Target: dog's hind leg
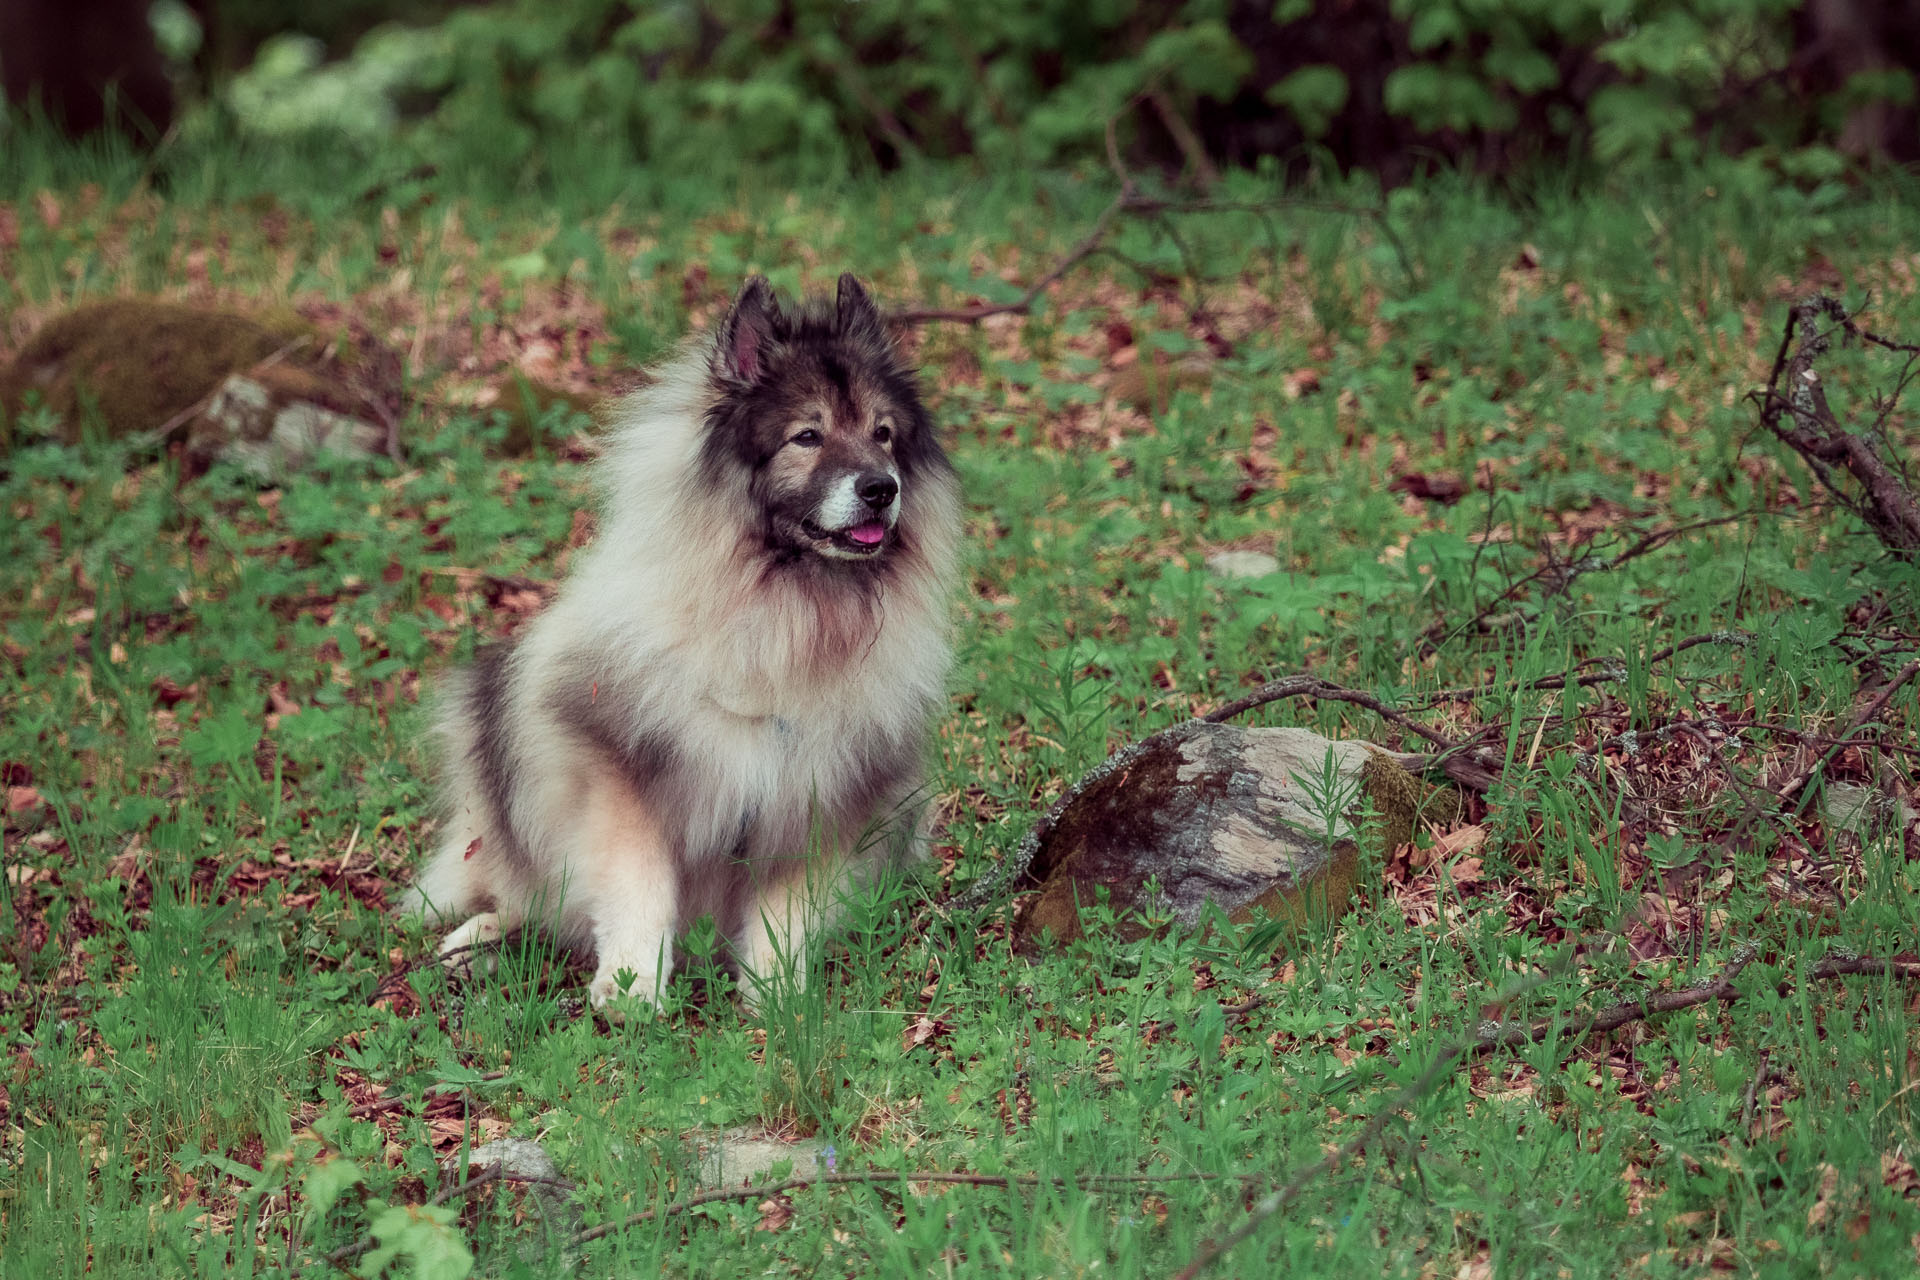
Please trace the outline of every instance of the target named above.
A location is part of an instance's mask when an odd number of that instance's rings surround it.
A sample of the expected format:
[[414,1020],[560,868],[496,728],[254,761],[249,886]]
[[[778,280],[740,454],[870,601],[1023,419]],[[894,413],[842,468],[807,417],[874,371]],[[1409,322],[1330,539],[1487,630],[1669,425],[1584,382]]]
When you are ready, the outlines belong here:
[[497,892],[496,884],[509,882],[497,863],[499,851],[483,848],[484,837],[456,828],[422,867],[399,909],[441,923],[464,920],[447,934],[439,948],[441,963],[458,974],[470,973],[475,957],[486,951],[485,969],[493,970],[492,944],[521,925],[525,912],[511,901],[517,894]]

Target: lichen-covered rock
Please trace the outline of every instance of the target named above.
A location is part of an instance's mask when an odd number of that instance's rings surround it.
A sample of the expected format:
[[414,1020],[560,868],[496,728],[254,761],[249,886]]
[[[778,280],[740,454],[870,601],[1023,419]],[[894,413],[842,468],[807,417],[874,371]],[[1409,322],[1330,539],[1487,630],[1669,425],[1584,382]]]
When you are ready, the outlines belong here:
[[[1335,741],[1298,728],[1246,728],[1195,721],[1154,736],[1113,756],[1082,779],[1038,826],[1027,873],[1042,886],[1016,923],[1016,945],[1031,953],[1046,937],[1063,944],[1083,934],[1082,909],[1095,903],[1103,888],[1123,936],[1139,936],[1149,915],[1192,926],[1214,905],[1238,922],[1258,911],[1297,921],[1342,908],[1351,896],[1357,871],[1356,823],[1367,806],[1381,817],[1387,842],[1406,842],[1420,817],[1458,804],[1452,793],[1430,787],[1402,766],[1415,758],[1357,741]],[[1331,781],[1336,811],[1326,814],[1327,783]]]

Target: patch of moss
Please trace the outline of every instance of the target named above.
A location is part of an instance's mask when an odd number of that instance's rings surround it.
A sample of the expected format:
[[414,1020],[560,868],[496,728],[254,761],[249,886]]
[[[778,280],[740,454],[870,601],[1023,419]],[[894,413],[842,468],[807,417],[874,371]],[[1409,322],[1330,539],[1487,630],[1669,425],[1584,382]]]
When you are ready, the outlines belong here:
[[0,373],[0,410],[10,422],[22,411],[31,392],[59,417],[64,439],[77,439],[85,422],[94,421],[112,439],[152,431],[178,418],[209,395],[230,374],[247,371],[279,353],[283,359],[318,345],[317,335],[303,320],[289,314],[245,314],[225,309],[141,298],[122,298],[87,304],[46,322]]
[[1444,826],[1450,825],[1459,817],[1461,796],[1452,787],[1432,785],[1413,774],[1384,754],[1371,754],[1361,771],[1362,790],[1371,805],[1380,815],[1385,847],[1389,853],[1400,845],[1411,842],[1422,821]]

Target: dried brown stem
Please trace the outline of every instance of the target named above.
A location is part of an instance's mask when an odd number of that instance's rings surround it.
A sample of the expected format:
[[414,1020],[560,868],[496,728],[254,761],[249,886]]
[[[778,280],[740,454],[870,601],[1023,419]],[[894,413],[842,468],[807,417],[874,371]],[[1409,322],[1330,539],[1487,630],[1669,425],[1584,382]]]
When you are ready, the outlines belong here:
[[958,308],[908,308],[892,313],[891,318],[895,323],[914,324],[935,321],[974,323],[997,315],[1028,315],[1041,294],[1075,266],[1101,249],[1114,220],[1126,209],[1132,190],[1124,188],[1098,217],[1087,235],[1056,262],[1052,268],[1025,290],[1017,300],[1004,303],[984,303]]
[[1718,1000],[1731,1002],[1739,997],[1733,981],[1758,955],[1753,948],[1745,948],[1713,979],[1674,991],[1660,992],[1639,999],[1618,1002],[1582,1019],[1548,1018],[1521,1025],[1484,1028],[1471,1052],[1480,1057],[1497,1049],[1539,1042],[1558,1031],[1578,1040],[1615,1030],[1632,1022]]
[[[1286,208],[1369,217],[1393,249],[1409,281],[1417,277],[1407,248],[1392,226],[1383,206],[1354,205],[1340,202],[1284,199],[1264,203],[1215,201],[1207,199],[1181,200],[1143,194],[1120,156],[1116,130],[1118,115],[1106,121],[1107,156],[1120,188],[1114,199],[1099,215],[1086,235],[1015,299],[1004,303],[980,303],[962,307],[909,307],[893,312],[889,318],[898,325],[943,322],[974,324],[999,315],[1029,315],[1042,294],[1075,267],[1095,254],[1109,251],[1105,242],[1122,213],[1158,220],[1171,232],[1171,215],[1215,213],[1250,213],[1266,219]],[[1217,331],[1203,305],[1191,308],[1194,321],[1208,332],[1208,341],[1217,350],[1231,345]],[[1156,89],[1130,99],[1123,110],[1130,110],[1144,100],[1162,112],[1172,109],[1170,103],[1155,101]],[[1177,113],[1162,122],[1178,121]]]
[[[1245,1222],[1218,1240],[1208,1241],[1176,1275],[1175,1280],[1191,1280],[1226,1253],[1251,1235],[1260,1225],[1290,1204],[1317,1178],[1332,1171],[1370,1146],[1407,1104],[1423,1095],[1477,1043],[1477,1037],[1457,1040],[1445,1046],[1423,1073],[1377,1110],[1358,1134],[1310,1165],[1299,1170],[1283,1187],[1263,1198],[1252,1207]],[[1502,1003],[1513,1001],[1549,979],[1555,969],[1548,970],[1515,984],[1499,998]]]
[[[1521,687],[1530,690],[1548,691],[1572,686],[1579,688],[1614,682],[1626,677],[1619,660],[1602,658],[1586,659],[1567,671],[1528,682]],[[1691,636],[1648,654],[1645,660],[1648,664],[1661,662],[1693,648],[1707,644],[1745,645],[1751,639],[1745,632],[1723,630]],[[1508,690],[1511,685],[1485,684],[1442,690],[1429,696],[1419,709],[1430,709],[1444,702],[1470,700],[1491,693]],[[1588,671],[1584,668],[1603,665],[1602,671]]]
[[672,1217],[707,1204],[766,1198],[809,1186],[945,1184],[1005,1188],[1049,1186],[1091,1189],[1113,1185],[1165,1184],[1177,1182],[1233,1180],[1245,1183],[1261,1181],[1258,1175],[1235,1175],[1198,1171],[1131,1174],[1100,1174],[1069,1177],[1039,1177],[1031,1175],[991,1175],[959,1172],[870,1170],[793,1176],[779,1183],[715,1189],[696,1193],[653,1209],[640,1211],[616,1222],[605,1223],[576,1233],[565,1242],[570,1249],[660,1218]]

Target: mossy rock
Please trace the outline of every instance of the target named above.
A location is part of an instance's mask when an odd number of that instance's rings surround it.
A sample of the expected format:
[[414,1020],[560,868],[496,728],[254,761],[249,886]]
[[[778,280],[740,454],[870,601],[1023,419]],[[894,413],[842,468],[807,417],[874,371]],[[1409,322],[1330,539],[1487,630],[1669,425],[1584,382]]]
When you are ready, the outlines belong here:
[[[1115,755],[1076,785],[1041,823],[1027,872],[1042,886],[1015,924],[1015,944],[1030,955],[1046,940],[1065,945],[1086,932],[1085,910],[1104,898],[1120,937],[1140,937],[1156,919],[1197,926],[1217,908],[1237,924],[1261,914],[1298,923],[1337,916],[1352,899],[1359,869],[1358,821],[1364,809],[1378,814],[1388,846],[1410,840],[1418,823],[1457,812],[1458,795],[1426,783],[1403,767],[1410,758],[1366,743],[1333,741],[1303,729],[1253,728],[1194,722],[1152,737]],[[1330,759],[1341,787],[1354,798],[1342,813],[1324,815],[1312,794]]]
[[45,322],[0,374],[0,443],[21,438],[20,414],[31,402],[46,407],[56,419],[56,434],[70,444],[92,430],[115,440],[139,440],[156,450],[180,440],[188,441],[187,471],[191,475],[225,452],[226,423],[207,420],[207,409],[238,379],[265,386],[277,408],[341,416],[367,422],[392,422],[400,404],[400,357],[355,327],[336,341],[288,309],[242,310],[145,298],[120,298],[86,304]]
[[127,297],[84,305],[45,322],[0,374],[0,410],[13,422],[32,396],[58,416],[62,438],[74,442],[91,420],[112,439],[153,431],[178,419],[207,397],[231,374],[244,372],[281,353],[283,361],[303,347],[318,348],[318,335],[298,317],[287,315],[256,316],[223,309]]

